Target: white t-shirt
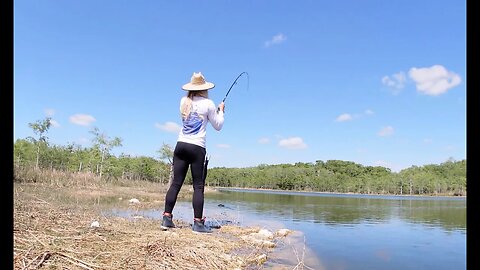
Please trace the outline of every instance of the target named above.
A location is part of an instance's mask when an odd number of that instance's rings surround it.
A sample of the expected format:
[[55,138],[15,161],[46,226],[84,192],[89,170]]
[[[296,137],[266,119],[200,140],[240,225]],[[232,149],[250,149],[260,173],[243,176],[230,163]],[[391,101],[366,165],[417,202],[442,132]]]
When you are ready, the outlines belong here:
[[[217,131],[222,128],[224,121],[224,114],[222,111],[218,111],[213,101],[207,98],[198,96],[194,96],[192,102],[192,107],[189,115],[186,119],[182,119],[183,126],[179,134],[178,141],[194,144],[206,148],[206,128],[209,121]],[[180,115],[183,104],[187,98],[185,95],[180,102]]]

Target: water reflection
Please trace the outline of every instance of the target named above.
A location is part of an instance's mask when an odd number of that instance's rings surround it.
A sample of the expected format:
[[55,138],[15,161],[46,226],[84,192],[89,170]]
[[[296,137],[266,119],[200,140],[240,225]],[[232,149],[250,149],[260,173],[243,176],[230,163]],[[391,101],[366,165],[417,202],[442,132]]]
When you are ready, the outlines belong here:
[[434,227],[439,226],[446,230],[466,230],[466,199],[436,197],[406,197],[384,196],[321,194],[317,193],[295,194],[253,191],[221,190],[220,192],[207,195],[208,200],[213,203],[223,204],[233,209],[238,207],[245,208],[249,211],[293,221],[320,223],[332,225],[377,224],[393,219],[398,218],[413,224],[419,223]]
[[304,232],[306,245],[313,250],[320,264],[308,265],[313,269],[338,269],[401,270],[434,269],[439,270],[466,269],[466,198],[386,196],[306,193],[233,190],[222,190],[219,192],[206,194],[206,210],[209,214],[219,204],[225,205],[225,211],[236,211],[242,222],[247,225],[262,223],[268,226],[276,222],[288,228]]
[[[431,269],[441,270],[466,269],[466,198],[373,196],[363,195],[328,194],[284,192],[272,192],[237,190],[221,190],[220,192],[206,193],[204,213],[209,221],[221,224],[231,223],[248,226],[260,226],[274,231],[281,228],[291,229],[298,233],[297,242],[298,248],[304,247],[308,254],[308,268],[313,269],[337,269],[404,270]],[[174,210],[175,218],[190,222],[194,216],[190,199],[178,200]],[[113,214],[132,217],[136,215],[161,219],[161,209],[118,211]],[[272,268],[285,263],[285,254],[292,254],[292,247],[287,245],[272,257],[267,266]]]

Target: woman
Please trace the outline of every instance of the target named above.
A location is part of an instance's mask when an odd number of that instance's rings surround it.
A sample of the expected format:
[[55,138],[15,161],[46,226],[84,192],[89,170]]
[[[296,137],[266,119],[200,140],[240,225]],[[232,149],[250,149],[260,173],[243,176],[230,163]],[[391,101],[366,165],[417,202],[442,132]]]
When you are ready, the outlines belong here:
[[180,102],[180,110],[183,126],[181,130],[174,150],[173,165],[173,180],[166,194],[165,201],[165,206],[161,228],[166,229],[175,227],[172,212],[176,202],[178,194],[184,182],[189,166],[190,166],[193,182],[193,193],[192,204],[194,212],[194,222],[192,228],[193,232],[212,232],[209,228],[204,225],[205,218],[203,218],[204,196],[204,186],[205,182],[204,175],[206,151],[206,127],[209,122],[217,131],[221,130],[224,120],[224,102],[220,103],[217,110],[213,101],[208,98],[208,90],[214,88],[214,84],[206,81],[201,72],[196,73],[194,72],[189,83],[182,86],[182,89],[188,91],[187,95],[183,97]]

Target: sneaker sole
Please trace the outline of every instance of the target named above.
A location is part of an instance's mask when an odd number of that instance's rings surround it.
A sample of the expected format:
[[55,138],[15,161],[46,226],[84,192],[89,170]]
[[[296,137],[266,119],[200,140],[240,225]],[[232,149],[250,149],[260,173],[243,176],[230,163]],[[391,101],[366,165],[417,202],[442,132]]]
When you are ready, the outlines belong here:
[[192,230],[193,233],[198,234],[208,234],[213,232],[202,232],[194,231]]
[[213,231],[212,230],[208,231],[197,231],[192,229],[192,232],[199,234],[212,233]]
[[166,230],[173,228],[175,227],[171,227],[161,226],[160,225],[161,229]]

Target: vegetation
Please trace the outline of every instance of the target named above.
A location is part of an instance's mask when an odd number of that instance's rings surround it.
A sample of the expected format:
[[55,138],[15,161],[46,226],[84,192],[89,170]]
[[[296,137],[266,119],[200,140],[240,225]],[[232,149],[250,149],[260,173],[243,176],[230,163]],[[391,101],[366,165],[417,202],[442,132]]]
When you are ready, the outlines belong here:
[[[244,168],[230,168],[220,167],[208,169],[207,186],[214,186],[248,188],[350,193],[411,195],[466,195],[467,186],[466,175],[466,160],[456,161],[451,159],[443,163],[420,166],[413,166],[397,173],[380,166],[364,166],[350,161],[334,160],[323,161],[318,160],[314,163],[305,163],[266,165]],[[95,128],[90,132],[95,136],[92,140],[92,147],[82,147],[73,143],[66,146],[50,145],[45,134],[50,126],[50,118],[28,124],[39,138],[18,139],[14,145],[14,160],[15,172],[14,176],[16,181],[35,181],[25,176],[31,168],[56,171],[83,173],[88,173],[110,181],[125,180],[143,180],[165,184],[171,180],[172,174],[171,170],[173,151],[169,145],[163,144],[158,151],[159,159],[142,156],[138,157],[122,154],[117,157],[111,154],[111,148],[121,146],[121,138],[116,137],[112,139]],[[191,183],[191,175],[187,174],[186,184]]]
[[458,161],[449,160],[439,165],[413,166],[396,173],[390,171],[390,169],[379,166],[363,166],[350,161],[330,160],[325,162],[288,164],[270,165],[264,165],[248,168],[213,168],[208,171],[207,185],[216,186],[247,188],[274,189],[345,193],[380,194],[409,195],[466,195],[466,160]]
[[[112,139],[97,128],[92,129],[92,147],[84,147],[73,143],[63,146],[50,144],[46,135],[50,127],[50,118],[29,124],[36,136],[17,140],[14,144],[14,251],[13,257],[14,269],[30,269],[43,267],[61,269],[264,269],[267,261],[274,263],[276,248],[289,253],[281,256],[282,269],[290,265],[292,269],[312,269],[305,264],[305,249],[304,242],[292,243],[289,238],[277,232],[272,239],[265,240],[259,239],[260,228],[245,228],[233,225],[222,225],[217,233],[206,235],[194,235],[188,222],[176,220],[177,228],[166,231],[160,231],[158,221],[141,216],[141,209],[162,208],[162,203],[172,176],[173,149],[164,143],[158,151],[159,159],[142,156],[138,157],[122,154],[117,157],[111,153],[112,148],[121,146],[121,138],[116,137]],[[267,165],[245,168],[210,168],[206,181],[208,186],[214,186],[332,192],[345,192],[377,194],[466,195],[466,160],[460,161],[449,160],[439,165],[414,166],[395,174],[383,167],[363,166],[349,161],[329,160],[325,162]],[[122,209],[135,214],[129,218],[108,214],[104,209]],[[178,195],[183,198],[193,196],[187,188]],[[130,198],[138,198],[141,203],[131,203]],[[189,173],[185,182],[191,183],[191,177]],[[299,255],[302,245],[304,254]],[[235,220],[231,215],[226,220]]]

